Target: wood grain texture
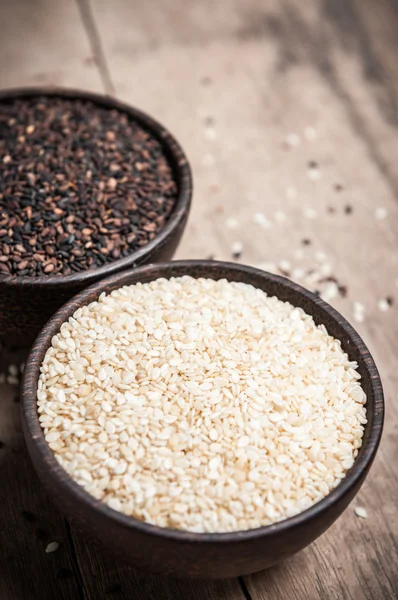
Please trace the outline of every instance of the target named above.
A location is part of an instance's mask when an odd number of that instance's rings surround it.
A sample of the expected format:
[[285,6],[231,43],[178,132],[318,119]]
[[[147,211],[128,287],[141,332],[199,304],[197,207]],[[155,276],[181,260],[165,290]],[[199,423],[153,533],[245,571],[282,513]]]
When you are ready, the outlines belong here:
[[[78,596],[79,584],[71,558],[71,547],[68,537],[65,521],[53,507],[38,480],[31,466],[24,442],[20,422],[20,407],[17,387],[1,384],[0,389],[0,479],[0,599],[5,600],[21,600],[41,598],[45,600],[75,600]],[[21,356],[6,354],[3,351],[0,372],[7,368],[9,363],[17,363]],[[45,549],[51,541],[56,541],[61,545],[55,553],[46,553]]]
[[35,0],[32,4],[31,0],[18,0],[14,2],[0,2],[0,89],[17,86],[44,85],[74,86],[102,92],[101,78],[97,65],[97,58],[93,53],[82,23],[78,6],[73,2],[64,2],[60,0]]
[[[251,599],[388,599],[397,597],[398,573],[398,375],[396,353],[398,334],[397,303],[398,256],[397,155],[398,16],[396,0],[310,0],[299,3],[288,0],[232,0],[192,2],[164,0],[135,3],[125,0],[91,0],[91,10],[112,81],[119,96],[153,114],[178,136],[193,165],[196,191],[190,223],[178,254],[179,258],[231,257],[231,244],[236,240],[244,242],[242,261],[255,264],[288,259],[293,267],[316,268],[316,251],[323,250],[337,277],[348,289],[347,297],[332,302],[350,321],[354,301],[361,300],[366,310],[364,323],[356,324],[381,370],[387,402],[387,421],[378,457],[354,505],[367,507],[369,519],[359,520],[351,506],[321,540],[281,566],[245,580]],[[101,86],[89,38],[84,39],[73,3],[35,1],[35,16],[26,1],[0,3],[0,86],[5,87],[40,83],[72,85],[93,89]],[[116,579],[129,581],[127,597],[140,597],[142,581],[136,589],[124,567],[104,562],[81,538],[75,543],[86,584],[83,593],[97,599],[116,597],[106,593],[106,585]],[[197,598],[229,597],[230,585],[219,583],[213,592],[197,587]],[[251,218],[260,210],[274,223],[269,230],[254,225]],[[317,160],[322,176],[318,182],[307,179],[307,162]],[[169,587],[144,587],[146,598],[164,598]],[[395,304],[385,313],[378,311],[377,301],[388,296],[395,298]],[[300,146],[288,149],[284,143],[289,132],[301,136]],[[378,206],[388,209],[388,219],[378,222],[373,214]],[[309,125],[317,130],[317,140],[307,141],[302,133]],[[1,597],[10,600],[24,598],[14,586]],[[240,225],[236,231],[225,227],[227,217],[237,218]],[[26,530],[19,527],[11,533],[26,544]],[[304,206],[318,211],[313,221],[303,216]],[[54,573],[40,571],[41,590]],[[215,140],[206,130],[209,117],[214,120]],[[284,211],[286,223],[276,223],[275,211]],[[287,188],[296,188],[296,198],[287,197]],[[7,482],[11,495],[16,479],[10,477]],[[301,239],[310,238],[312,245],[303,248]],[[352,215],[344,213],[347,204],[352,205]],[[10,578],[18,573],[7,564]],[[334,190],[335,183],[344,186],[340,193]],[[16,513],[20,508],[15,503],[9,508]],[[59,589],[54,597],[66,598]]]
[[87,545],[84,538],[75,533],[74,538],[76,544],[78,561],[82,569],[83,590],[85,599],[90,600],[105,600],[109,598],[120,600],[246,600],[237,578],[226,581],[187,581],[155,576],[150,576],[113,560],[101,552]]

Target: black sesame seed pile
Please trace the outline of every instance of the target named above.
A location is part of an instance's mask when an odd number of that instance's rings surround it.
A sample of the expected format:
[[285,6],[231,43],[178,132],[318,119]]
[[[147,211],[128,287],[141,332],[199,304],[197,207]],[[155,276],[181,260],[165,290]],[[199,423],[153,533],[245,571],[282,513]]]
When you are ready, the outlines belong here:
[[177,189],[171,168],[159,142],[148,132],[122,112],[101,107],[91,102],[42,96],[36,98],[7,101],[0,104],[0,275],[36,276],[47,275],[67,275],[100,266],[128,255],[152,240],[165,224],[176,201]]

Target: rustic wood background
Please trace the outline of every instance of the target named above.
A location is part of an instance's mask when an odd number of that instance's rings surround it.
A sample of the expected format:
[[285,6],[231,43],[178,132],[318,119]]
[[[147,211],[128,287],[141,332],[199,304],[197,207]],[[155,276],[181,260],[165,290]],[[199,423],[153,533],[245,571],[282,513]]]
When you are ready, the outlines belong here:
[[[231,259],[234,244],[243,244],[241,261],[281,270],[328,295],[328,282],[318,282],[320,274],[331,274],[341,289],[331,301],[355,325],[368,344],[381,371],[386,394],[387,416],[383,441],[373,469],[358,497],[333,527],[314,544],[280,566],[252,576],[224,582],[184,582],[150,577],[109,560],[73,531],[53,507],[37,482],[25,450],[20,426],[17,386],[0,383],[0,596],[2,600],[130,599],[317,600],[388,600],[398,597],[398,366],[396,358],[398,334],[398,181],[397,156],[398,94],[398,0],[204,0],[69,0],[3,0],[0,4],[0,87],[51,84],[108,92],[156,116],[179,138],[192,163],[195,181],[194,206],[187,231],[177,257]],[[2,355],[2,371],[19,357]],[[55,553],[44,552],[51,540],[61,544]],[[365,507],[369,518],[359,519],[353,508]],[[359,301],[365,310],[353,309]]]

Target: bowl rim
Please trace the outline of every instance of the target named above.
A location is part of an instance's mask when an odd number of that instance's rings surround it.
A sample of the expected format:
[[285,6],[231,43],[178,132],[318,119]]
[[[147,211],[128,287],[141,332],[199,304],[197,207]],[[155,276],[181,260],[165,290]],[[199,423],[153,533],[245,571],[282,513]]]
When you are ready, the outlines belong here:
[[[165,538],[180,542],[211,543],[234,543],[269,537],[302,526],[340,500],[358,484],[371,466],[381,439],[384,417],[384,398],[380,376],[371,354],[360,336],[341,314],[318,296],[287,278],[272,274],[250,266],[234,263],[206,260],[183,260],[151,264],[122,272],[100,281],[79,293],[54,314],[42,330],[35,342],[26,361],[21,391],[21,396],[25,438],[33,442],[40,455],[40,459],[65,491],[74,495],[76,500],[97,513],[98,517],[108,519],[127,529],[158,538]],[[38,418],[36,392],[40,366],[54,334],[58,332],[61,324],[80,306],[84,305],[86,300],[95,290],[97,298],[109,286],[130,285],[127,281],[131,276],[146,276],[156,272],[154,279],[162,277],[162,272],[172,269],[188,271],[184,274],[196,277],[202,276],[189,273],[189,269],[194,269],[199,267],[205,271],[209,268],[221,271],[226,269],[244,275],[261,278],[272,284],[277,284],[292,292],[296,297],[300,296],[324,311],[341,326],[357,350],[369,375],[372,392],[367,401],[373,404],[373,415],[365,427],[369,432],[353,465],[344,478],[329,494],[307,509],[294,516],[275,523],[248,530],[230,532],[200,533],[163,527],[144,522],[113,509],[103,502],[95,498],[74,480],[58,462],[44,438],[44,434]],[[168,273],[167,277],[182,276]]]
[[88,91],[54,86],[11,88],[0,91],[0,103],[10,100],[46,96],[74,100],[90,101],[109,110],[115,109],[125,113],[151,133],[160,144],[172,169],[178,190],[175,204],[165,225],[155,237],[145,245],[127,256],[98,267],[87,269],[68,275],[48,275],[20,277],[14,274],[0,275],[0,285],[19,286],[48,286],[52,288],[71,283],[84,283],[88,286],[100,277],[105,277],[140,264],[148,259],[154,251],[160,249],[168,240],[175,230],[181,226],[189,213],[193,189],[192,171],[188,160],[181,146],[168,129],[151,116],[137,108],[121,101],[110,95]]

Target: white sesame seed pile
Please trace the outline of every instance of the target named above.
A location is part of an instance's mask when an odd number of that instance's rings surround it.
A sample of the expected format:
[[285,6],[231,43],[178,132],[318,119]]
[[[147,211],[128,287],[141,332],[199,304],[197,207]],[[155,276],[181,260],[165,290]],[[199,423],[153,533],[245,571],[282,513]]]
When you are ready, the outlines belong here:
[[322,325],[317,327],[310,315],[251,286],[242,283],[185,277],[123,287],[76,311],[53,338],[42,365],[37,394],[39,415],[46,439],[61,465],[82,487],[114,509],[156,525],[199,532],[245,530],[269,524],[301,512],[328,494],[344,477],[358,453],[366,420],[365,399],[356,367]]

